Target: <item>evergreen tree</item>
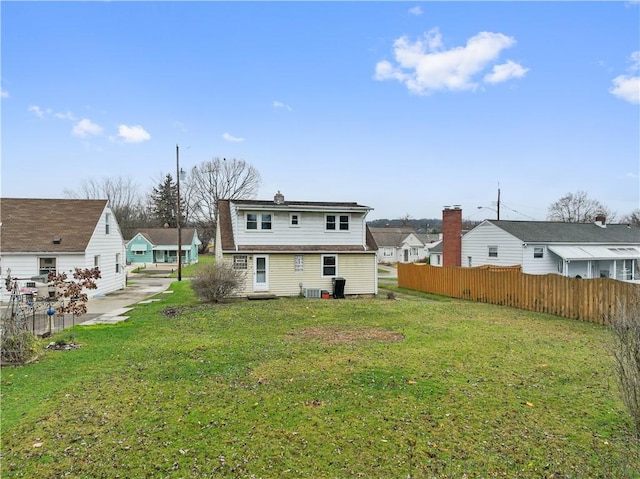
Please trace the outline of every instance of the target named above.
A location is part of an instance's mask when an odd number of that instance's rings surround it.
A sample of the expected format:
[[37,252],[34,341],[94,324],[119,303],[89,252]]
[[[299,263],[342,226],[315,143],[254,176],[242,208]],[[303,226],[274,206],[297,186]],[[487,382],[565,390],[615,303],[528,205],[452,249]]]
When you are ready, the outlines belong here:
[[152,214],[157,221],[159,227],[167,224],[173,228],[177,227],[177,205],[176,201],[177,195],[177,185],[174,181],[171,174],[167,174],[164,180],[158,186],[153,188],[151,195],[151,208]]

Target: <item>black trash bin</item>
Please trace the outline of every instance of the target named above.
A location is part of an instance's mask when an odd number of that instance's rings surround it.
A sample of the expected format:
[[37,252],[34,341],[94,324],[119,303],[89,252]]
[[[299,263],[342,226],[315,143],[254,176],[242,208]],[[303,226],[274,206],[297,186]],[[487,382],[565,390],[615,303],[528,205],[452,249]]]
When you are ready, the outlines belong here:
[[336,277],[332,279],[333,285],[333,298],[336,299],[343,299],[345,298],[344,291],[345,287],[346,279],[341,277]]

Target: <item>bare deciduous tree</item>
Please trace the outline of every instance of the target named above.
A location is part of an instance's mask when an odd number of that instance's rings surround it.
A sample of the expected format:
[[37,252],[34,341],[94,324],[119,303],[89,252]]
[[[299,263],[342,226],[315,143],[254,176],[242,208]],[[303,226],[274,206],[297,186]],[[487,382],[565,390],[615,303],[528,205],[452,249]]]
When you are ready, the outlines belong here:
[[604,215],[610,223],[615,219],[615,212],[613,212],[607,207],[598,201],[588,197],[587,193],[583,191],[578,191],[575,193],[568,193],[555,202],[550,205],[548,209],[547,219],[551,221],[556,221],[572,223],[587,223],[595,221],[596,215]]
[[614,359],[621,396],[630,414],[638,436],[640,438],[640,294],[630,295],[626,302],[620,302],[617,315],[612,320],[611,327],[613,334],[613,341],[611,348]]
[[66,197],[80,199],[108,199],[111,208],[117,220],[124,238],[130,238],[136,227],[145,226],[147,216],[139,186],[128,177],[119,176],[115,177],[104,177],[100,179],[91,178],[82,182],[77,190],[65,189],[64,193]]
[[624,223],[628,223],[635,226],[640,226],[640,209],[634,209],[630,214],[626,215],[622,218],[622,222]]
[[213,238],[217,219],[217,205],[219,199],[250,199],[255,197],[261,182],[261,178],[257,169],[243,160],[214,158],[213,160],[204,162],[192,168],[185,181],[185,192],[190,223],[196,227],[204,246]]

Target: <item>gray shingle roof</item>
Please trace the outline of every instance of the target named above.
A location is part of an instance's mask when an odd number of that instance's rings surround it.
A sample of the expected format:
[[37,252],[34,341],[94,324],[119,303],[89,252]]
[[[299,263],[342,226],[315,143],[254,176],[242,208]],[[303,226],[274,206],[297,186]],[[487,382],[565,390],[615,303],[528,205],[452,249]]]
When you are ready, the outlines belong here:
[[523,241],[531,243],[640,243],[640,227],[624,224],[607,224],[605,228],[592,223],[571,223],[540,221],[529,221],[487,220],[487,222],[493,224]]
[[[177,228],[142,228],[135,230],[134,237],[138,234],[140,234],[146,238],[152,245],[177,245],[178,241],[178,237]],[[181,228],[181,241],[183,246],[186,245],[192,244],[196,233],[195,228]]]
[[[104,199],[42,199],[20,198],[0,198],[0,251],[4,253],[69,253],[85,252],[92,235],[108,202]],[[57,237],[61,240],[58,245],[52,241]],[[111,227],[116,231],[114,215]]]
[[369,229],[379,247],[400,247],[403,241],[412,233],[417,236],[414,228],[408,227],[369,227]]

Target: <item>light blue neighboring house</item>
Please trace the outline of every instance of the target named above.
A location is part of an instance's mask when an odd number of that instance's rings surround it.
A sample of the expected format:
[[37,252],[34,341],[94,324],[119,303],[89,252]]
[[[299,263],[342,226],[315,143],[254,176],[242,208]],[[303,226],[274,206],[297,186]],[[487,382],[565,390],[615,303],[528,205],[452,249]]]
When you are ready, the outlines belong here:
[[[127,264],[140,264],[177,263],[178,239],[178,228],[145,228],[138,229],[132,239],[125,243]],[[197,232],[194,228],[181,228],[181,247],[183,264],[198,263],[198,249],[201,244]]]

